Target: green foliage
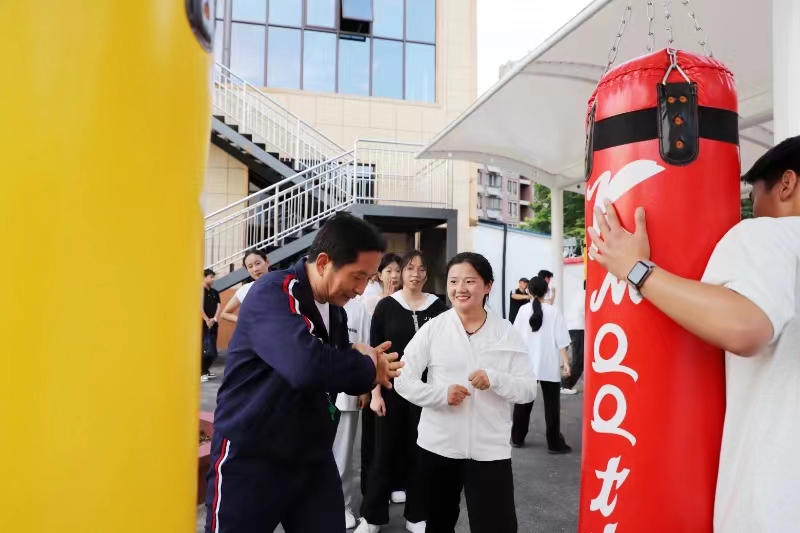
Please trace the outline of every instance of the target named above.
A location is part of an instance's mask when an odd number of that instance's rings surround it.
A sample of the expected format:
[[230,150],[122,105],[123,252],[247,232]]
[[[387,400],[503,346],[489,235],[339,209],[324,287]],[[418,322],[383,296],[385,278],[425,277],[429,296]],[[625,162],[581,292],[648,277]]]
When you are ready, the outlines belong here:
[[753,218],[753,206],[752,201],[749,197],[741,199],[741,211],[742,219],[749,218]]
[[[544,234],[551,234],[551,191],[547,187],[534,182],[534,199],[530,204],[535,216],[520,223],[520,228]],[[585,231],[585,214],[584,210],[585,202],[583,195],[565,190],[564,195],[564,237],[575,237],[580,243],[584,239]]]

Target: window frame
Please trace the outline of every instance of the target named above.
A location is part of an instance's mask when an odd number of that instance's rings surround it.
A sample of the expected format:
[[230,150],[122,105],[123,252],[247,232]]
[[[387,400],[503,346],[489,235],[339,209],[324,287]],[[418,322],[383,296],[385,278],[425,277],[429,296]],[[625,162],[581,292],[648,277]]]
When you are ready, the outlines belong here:
[[[375,15],[375,0],[370,0],[373,18],[370,28],[369,34],[356,34],[341,30],[342,0],[333,0],[334,22],[332,27],[308,24],[308,0],[300,0],[301,13],[299,26],[270,23],[270,0],[263,0],[266,5],[266,23],[241,20],[233,20],[233,0],[216,0],[224,3],[224,19],[217,19],[215,10],[216,31],[223,31],[221,61],[225,67],[230,68],[231,62],[231,36],[233,23],[265,27],[264,52],[264,78],[262,87],[269,87],[269,38],[271,27],[300,30],[300,78],[299,89],[287,90],[308,90],[304,88],[305,44],[305,31],[324,32],[334,34],[336,43],[334,94],[346,94],[339,92],[339,75],[340,65],[339,42],[342,35],[357,35],[365,37],[370,40],[369,47],[368,69],[369,77],[369,97],[382,98],[427,104],[435,104],[440,101],[440,80],[438,76],[439,56],[439,9],[438,0],[432,0],[434,4],[434,41],[430,42],[409,39],[407,34],[408,0],[401,0],[403,13],[402,28],[402,38],[375,35],[373,27]],[[374,95],[374,51],[376,39],[402,43],[400,98]],[[433,101],[408,100],[406,88],[407,80],[407,44],[415,44],[433,47]]]

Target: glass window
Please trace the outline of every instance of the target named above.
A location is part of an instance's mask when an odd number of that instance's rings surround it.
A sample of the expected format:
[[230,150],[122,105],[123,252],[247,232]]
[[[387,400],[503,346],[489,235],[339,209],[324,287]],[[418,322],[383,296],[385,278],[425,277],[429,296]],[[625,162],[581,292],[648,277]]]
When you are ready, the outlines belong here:
[[380,39],[375,39],[373,45],[373,51],[372,92],[373,96],[402,99],[403,95],[403,43],[399,41],[392,41]]
[[372,0],[342,0],[342,18],[355,20],[372,21],[373,19],[372,6]]
[[339,70],[338,74],[339,86],[339,93],[369,96],[370,40],[370,38],[353,38],[342,35],[339,40]]
[[336,71],[336,34],[316,31],[304,31],[303,63],[303,90],[335,93]]
[[263,0],[233,0],[232,13],[232,20],[265,23],[267,14],[266,9],[266,2]]
[[224,22],[220,20],[216,22],[216,29],[214,35],[214,52],[215,62],[222,63],[223,61],[224,32],[223,30]]
[[[301,27],[302,17],[302,0],[269,0],[269,20],[270,24],[274,24],[298,27]],[[263,3],[264,0],[258,0]]]
[[403,38],[404,9],[403,0],[374,0],[374,10],[373,35],[378,36],[387,37],[399,39]]
[[254,85],[259,86],[264,86],[265,26],[237,23],[231,23],[231,46],[230,67],[232,71]]
[[271,87],[300,89],[300,66],[301,62],[300,51],[300,30],[276,27],[270,26],[268,40],[268,62],[267,85]]
[[406,43],[405,72],[405,99],[410,100],[428,102],[435,102],[435,47],[430,45]]
[[407,0],[406,9],[406,40],[435,43],[436,31],[436,4],[435,0]]
[[217,0],[216,3],[216,18],[219,19],[224,19],[225,5],[225,0]]
[[306,25],[313,26],[331,28],[336,28],[335,19],[336,9],[334,0],[307,0],[306,9]]

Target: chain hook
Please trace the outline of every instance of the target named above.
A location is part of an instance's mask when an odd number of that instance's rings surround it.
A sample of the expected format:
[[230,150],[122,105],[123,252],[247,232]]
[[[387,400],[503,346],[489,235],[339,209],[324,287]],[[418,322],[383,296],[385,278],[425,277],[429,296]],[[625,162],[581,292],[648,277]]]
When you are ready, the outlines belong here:
[[668,68],[662,81],[662,85],[666,85],[669,76],[673,70],[677,70],[683,77],[687,83],[691,83],[690,79],[679,65],[677,59],[677,50],[673,48],[666,49],[670,59],[670,64]]

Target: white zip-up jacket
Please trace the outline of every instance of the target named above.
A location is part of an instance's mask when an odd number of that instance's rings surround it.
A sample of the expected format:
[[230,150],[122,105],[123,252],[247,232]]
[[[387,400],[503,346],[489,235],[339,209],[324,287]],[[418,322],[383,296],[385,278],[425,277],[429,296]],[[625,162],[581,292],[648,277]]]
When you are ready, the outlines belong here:
[[[483,327],[469,338],[455,310],[451,309],[426,323],[416,334],[405,350],[403,358],[405,365],[394,384],[397,392],[407,400],[423,408],[418,430],[418,446],[446,458],[485,461],[503,460],[511,457],[510,437],[513,403],[531,403],[536,397],[537,380],[529,361],[527,346],[509,322],[490,312]],[[448,388],[455,384],[464,385],[471,393],[460,406],[450,406],[447,402]],[[473,371],[485,369],[490,382],[490,389],[478,390],[470,385],[468,377]],[[427,383],[422,382],[421,375],[428,368]]]

